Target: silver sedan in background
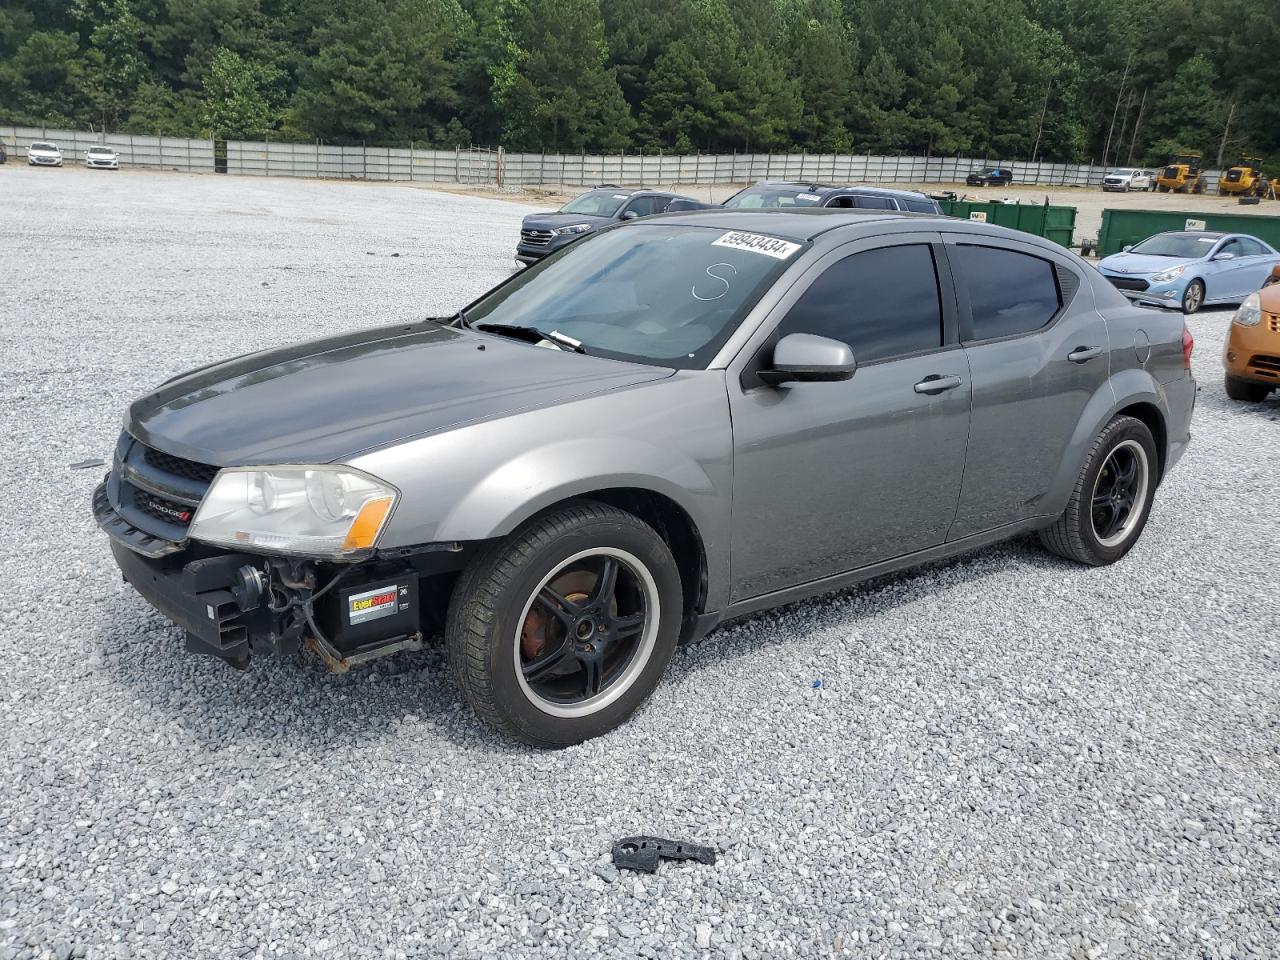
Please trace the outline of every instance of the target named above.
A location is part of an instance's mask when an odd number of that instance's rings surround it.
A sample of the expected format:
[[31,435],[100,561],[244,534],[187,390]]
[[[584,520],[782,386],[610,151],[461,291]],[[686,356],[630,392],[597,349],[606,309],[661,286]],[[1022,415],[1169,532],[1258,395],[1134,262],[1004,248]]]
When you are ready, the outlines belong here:
[[86,153],[85,166],[90,168],[119,170],[119,156],[115,149],[108,146],[91,146]]

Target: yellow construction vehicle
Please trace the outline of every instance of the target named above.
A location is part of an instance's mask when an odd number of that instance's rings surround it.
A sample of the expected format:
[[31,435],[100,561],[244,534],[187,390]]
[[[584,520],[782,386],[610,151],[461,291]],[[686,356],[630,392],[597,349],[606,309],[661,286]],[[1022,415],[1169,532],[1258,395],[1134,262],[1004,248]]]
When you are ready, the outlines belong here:
[[1160,192],[1193,193],[1198,194],[1204,191],[1203,173],[1201,167],[1201,155],[1197,153],[1183,153],[1173,157],[1168,164],[1161,169],[1156,182],[1156,189]]
[[1242,156],[1237,163],[1224,173],[1218,183],[1218,195],[1259,195],[1266,186],[1266,181],[1262,171],[1262,158]]

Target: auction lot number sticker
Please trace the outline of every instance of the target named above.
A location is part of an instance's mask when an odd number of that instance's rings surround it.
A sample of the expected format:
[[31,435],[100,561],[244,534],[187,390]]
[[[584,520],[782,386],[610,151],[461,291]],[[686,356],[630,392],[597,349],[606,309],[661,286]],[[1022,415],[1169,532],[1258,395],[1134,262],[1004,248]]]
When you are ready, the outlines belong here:
[[713,242],[713,246],[729,247],[763,254],[781,260],[789,259],[800,248],[800,244],[772,237],[745,232],[733,231],[723,235]]

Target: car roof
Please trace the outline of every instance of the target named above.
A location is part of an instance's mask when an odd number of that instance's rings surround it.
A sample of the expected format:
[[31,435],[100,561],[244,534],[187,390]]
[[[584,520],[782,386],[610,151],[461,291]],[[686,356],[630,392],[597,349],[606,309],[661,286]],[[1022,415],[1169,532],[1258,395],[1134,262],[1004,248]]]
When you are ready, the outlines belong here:
[[692,211],[664,214],[648,218],[644,222],[672,224],[739,230],[745,232],[757,232],[797,242],[805,242],[839,227],[864,225],[877,221],[915,219],[950,219],[931,214],[917,214],[886,210],[859,210],[855,209],[810,207],[793,209],[749,209],[716,207]]
[[824,194],[835,192],[854,192],[870,195],[929,199],[921,191],[877,187],[858,184],[838,185],[796,181],[762,181],[751,185],[757,187],[789,188]]

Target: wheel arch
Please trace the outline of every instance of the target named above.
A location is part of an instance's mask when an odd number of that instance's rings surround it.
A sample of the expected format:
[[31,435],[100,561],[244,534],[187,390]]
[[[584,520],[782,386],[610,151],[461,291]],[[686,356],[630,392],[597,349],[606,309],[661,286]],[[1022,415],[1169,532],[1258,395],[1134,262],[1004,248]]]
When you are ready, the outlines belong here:
[[1115,375],[1094,394],[1078,420],[1075,432],[1068,444],[1049,495],[1044,500],[1046,515],[1058,515],[1065,507],[1093,442],[1111,420],[1120,415],[1132,416],[1145,424],[1151,431],[1157,447],[1160,476],[1157,481],[1163,477],[1169,454],[1167,422],[1163,389],[1157,380],[1143,369],[1130,369]]
[[1161,482],[1164,476],[1168,456],[1167,441],[1167,427],[1164,415],[1155,403],[1147,400],[1141,400],[1120,408],[1113,413],[1111,419],[1121,415],[1133,417],[1144,423],[1151,433],[1156,444],[1158,460],[1156,483]]
[[498,540],[524,526],[576,502],[594,501],[608,505],[631,514],[653,528],[668,546],[675,561],[682,588],[682,620],[681,643],[691,636],[696,618],[706,612],[709,583],[709,568],[707,545],[702,532],[688,510],[672,497],[649,487],[620,485],[583,489],[522,512],[518,520],[508,519],[503,533],[494,535],[493,540]]

